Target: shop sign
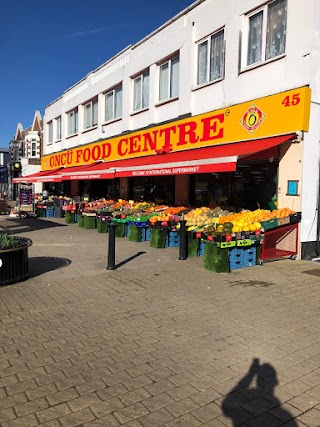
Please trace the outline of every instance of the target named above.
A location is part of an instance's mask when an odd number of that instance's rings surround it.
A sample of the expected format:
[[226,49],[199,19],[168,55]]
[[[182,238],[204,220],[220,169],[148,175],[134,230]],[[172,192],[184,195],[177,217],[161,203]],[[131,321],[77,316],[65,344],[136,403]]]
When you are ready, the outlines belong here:
[[260,125],[265,118],[267,116],[254,104],[252,104],[246,112],[240,121],[240,122],[245,129],[252,135],[255,131]]
[[157,126],[70,149],[42,157],[42,170],[49,170],[61,167],[67,167],[91,164],[99,160],[110,161],[182,151],[193,149],[243,141],[247,141],[302,131],[308,131],[310,108],[311,91],[307,86],[299,88],[214,111]]

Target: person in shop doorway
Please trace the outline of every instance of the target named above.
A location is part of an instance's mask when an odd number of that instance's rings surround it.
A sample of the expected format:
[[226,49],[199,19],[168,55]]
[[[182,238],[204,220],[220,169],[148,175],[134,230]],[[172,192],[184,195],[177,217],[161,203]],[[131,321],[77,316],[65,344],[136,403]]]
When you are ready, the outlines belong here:
[[[281,403],[275,395],[275,389],[278,384],[277,373],[271,364],[267,363],[261,365],[258,358],[254,358],[248,372],[244,376],[228,394],[222,402],[222,408],[224,416],[230,419],[234,427],[242,425],[255,426],[255,417],[264,414],[268,417],[268,411],[272,409],[273,412],[271,420],[275,417],[280,420],[285,420],[288,427],[298,427],[298,425],[294,420],[292,414],[281,406]],[[270,424],[266,421],[266,426]]]
[[44,189],[42,195],[44,200],[47,199],[48,199],[49,193],[47,189]]

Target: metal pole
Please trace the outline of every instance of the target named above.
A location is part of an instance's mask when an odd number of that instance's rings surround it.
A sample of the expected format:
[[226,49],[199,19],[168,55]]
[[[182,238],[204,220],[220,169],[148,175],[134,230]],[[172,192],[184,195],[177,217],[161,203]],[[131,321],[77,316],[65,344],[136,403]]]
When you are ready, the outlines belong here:
[[110,270],[114,270],[115,268],[115,234],[116,224],[111,222],[109,226],[109,230],[108,251],[108,262],[107,269]]
[[186,260],[188,256],[188,236],[186,228],[186,220],[181,220],[180,223],[180,236],[179,255],[179,260]]

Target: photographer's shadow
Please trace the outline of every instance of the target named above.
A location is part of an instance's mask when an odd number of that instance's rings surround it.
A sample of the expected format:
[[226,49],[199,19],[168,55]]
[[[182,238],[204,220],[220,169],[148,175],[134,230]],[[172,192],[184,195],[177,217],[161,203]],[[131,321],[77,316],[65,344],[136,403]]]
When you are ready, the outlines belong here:
[[[281,403],[274,393],[278,382],[276,371],[271,364],[266,364],[260,365],[259,360],[254,358],[248,372],[229,393],[224,399],[222,403],[222,408],[224,416],[232,420],[234,427],[244,425],[247,427],[262,427],[274,425],[276,420],[289,427],[299,427],[293,418],[292,414],[281,406]],[[256,385],[252,382],[256,381]]]

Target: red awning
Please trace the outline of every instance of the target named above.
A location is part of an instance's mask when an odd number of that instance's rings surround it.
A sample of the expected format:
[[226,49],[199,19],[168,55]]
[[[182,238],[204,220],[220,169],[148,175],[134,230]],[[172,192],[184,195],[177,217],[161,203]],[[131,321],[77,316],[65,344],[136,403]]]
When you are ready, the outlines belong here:
[[82,180],[122,177],[141,176],[172,175],[217,172],[224,172],[235,171],[238,158],[247,156],[279,145],[284,142],[295,138],[296,134],[291,134],[274,137],[221,145],[165,154],[149,156],[109,162],[105,162],[67,169],[62,174],[63,179],[77,179]]
[[57,169],[48,171],[41,171],[35,174],[13,178],[13,183],[34,183],[55,182],[61,182],[62,180],[60,170],[61,172],[61,168]]
[[108,168],[107,163],[103,162],[104,163],[96,163],[88,165],[79,166],[67,168],[62,172],[62,180],[82,180],[103,179],[114,179],[114,173],[109,171],[109,166]]
[[208,147],[175,152],[149,156],[107,162],[103,162],[67,168],[61,168],[49,171],[42,171],[38,173],[24,177],[14,178],[13,182],[59,182],[62,180],[78,180],[111,179],[118,177],[144,176],[170,175],[236,171],[238,157],[245,157],[271,148],[279,145],[286,141],[294,139],[297,134],[289,134],[273,137]]

